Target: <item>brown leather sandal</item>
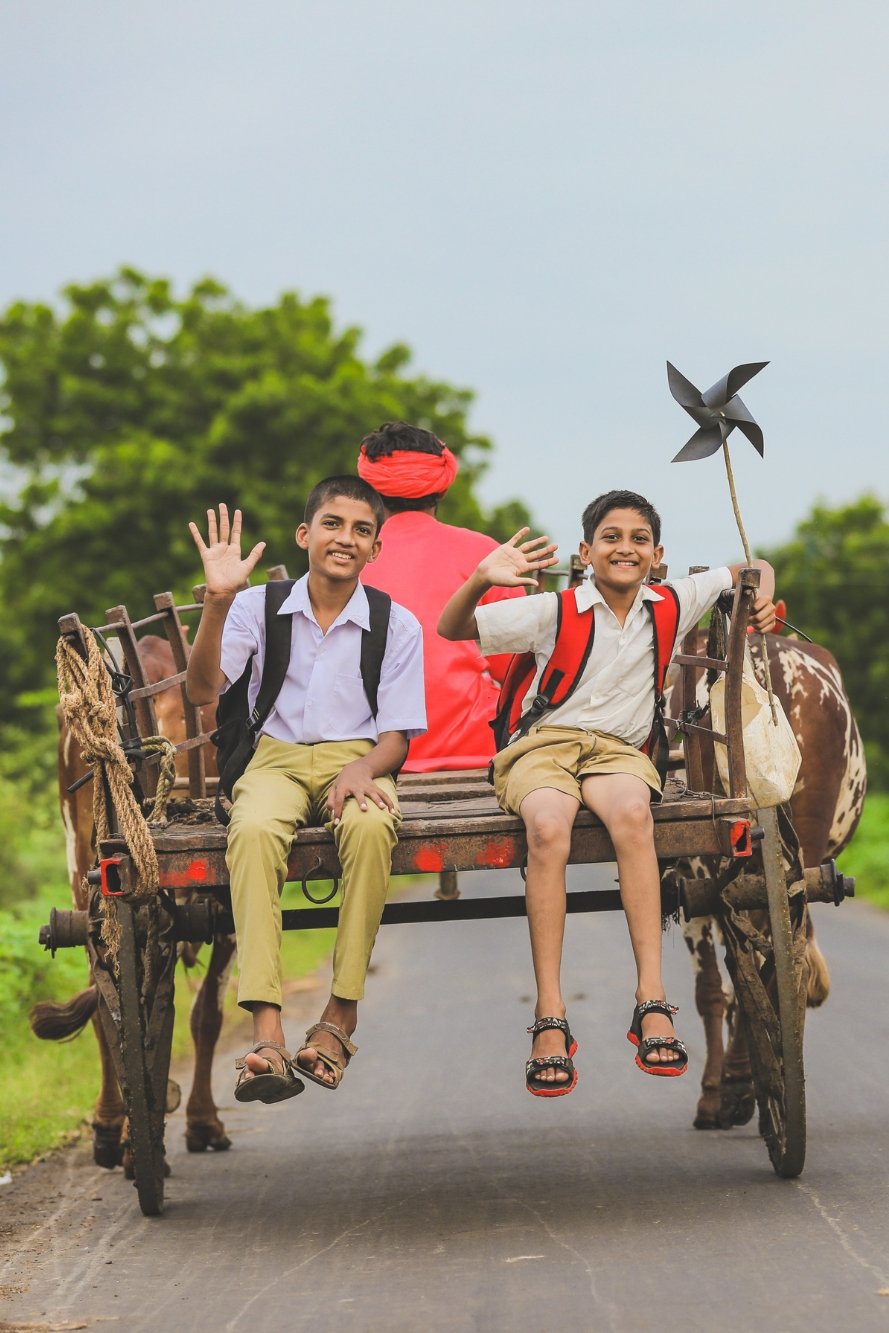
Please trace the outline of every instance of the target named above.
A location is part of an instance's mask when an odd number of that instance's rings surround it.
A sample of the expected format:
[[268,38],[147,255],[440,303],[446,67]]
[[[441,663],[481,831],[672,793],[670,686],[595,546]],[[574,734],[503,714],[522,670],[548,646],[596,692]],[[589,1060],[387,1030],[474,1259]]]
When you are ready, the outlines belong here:
[[[235,1099],[241,1102],[260,1101],[271,1104],[291,1098],[304,1091],[304,1084],[294,1075],[292,1058],[286,1048],[274,1041],[261,1041],[254,1044],[244,1056],[235,1060],[235,1068],[240,1071],[234,1092]],[[266,1058],[267,1071],[259,1073],[251,1072],[246,1063],[246,1055],[259,1052],[266,1049],[271,1049],[281,1054],[283,1067],[277,1070],[271,1060]]]
[[[296,1053],[295,1067],[302,1076],[329,1090],[335,1090],[339,1085],[351,1057],[357,1053],[357,1048],[350,1040],[345,1031],[336,1025],[325,1021],[321,1021],[307,1029],[305,1045]],[[300,1058],[310,1046],[316,1052],[315,1059],[322,1062],[333,1074],[333,1082],[329,1082],[318,1076],[300,1062]],[[318,1046],[312,1046],[311,1037],[320,1030],[335,1037],[343,1047],[344,1058],[340,1059],[336,1054]]]

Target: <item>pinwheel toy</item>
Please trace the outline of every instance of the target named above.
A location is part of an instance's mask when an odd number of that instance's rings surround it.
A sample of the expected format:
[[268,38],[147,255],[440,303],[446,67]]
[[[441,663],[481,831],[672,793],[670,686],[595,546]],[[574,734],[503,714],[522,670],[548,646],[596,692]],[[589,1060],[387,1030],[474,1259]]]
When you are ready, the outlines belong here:
[[695,460],[709,456],[725,443],[732,430],[738,427],[762,457],[763,453],[763,436],[761,430],[738,395],[738,391],[769,362],[753,363],[738,366],[703,393],[688,381],[671,363],[667,362],[668,382],[673,398],[688,412],[699,428],[674,458],[674,462]]
[[[752,557],[737,498],[727,438],[736,427],[744,434],[760,455],[764,454],[763,433],[738,395],[740,389],[769,363],[748,363],[737,366],[703,393],[681,374],[671,363],[667,361],[668,383],[672,396],[695,421],[698,428],[674,458],[673,462],[693,461],[707,457],[722,448],[733,508],[746,559],[751,564]],[[777,718],[763,636],[765,676],[773,719],[777,724]]]

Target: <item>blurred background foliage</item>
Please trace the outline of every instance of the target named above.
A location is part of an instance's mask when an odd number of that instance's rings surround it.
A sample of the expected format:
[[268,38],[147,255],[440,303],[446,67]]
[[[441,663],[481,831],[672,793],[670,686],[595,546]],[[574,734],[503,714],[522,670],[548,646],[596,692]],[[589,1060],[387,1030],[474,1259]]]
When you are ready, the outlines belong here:
[[0,696],[0,724],[33,718],[22,697],[51,684],[58,615],[76,609],[88,623],[102,623],[107,608],[125,601],[132,608],[150,608],[152,594],[168,589],[184,597],[202,572],[186,523],[202,520],[208,506],[223,501],[244,510],[246,548],[265,539],[267,564],[285,563],[293,575],[305,570],[293,538],[309,490],[325,475],[354,472],[359,440],[386,419],[402,418],[434,430],[460,458],[461,469],[440,514],[448,522],[486,530],[504,540],[530,516],[518,499],[485,512],[473,491],[493,445],[466,425],[473,393],[412,372],[410,349],[399,343],[369,362],[360,356],[361,329],[336,329],[327,298],[284,293],[272,308],[248,309],[217,281],[206,278],[179,300],[167,281],[124,266],[110,279],[65,288],[59,307],[18,302],[0,318],[0,454],[6,462],[0,518],[0,668],[7,686]]

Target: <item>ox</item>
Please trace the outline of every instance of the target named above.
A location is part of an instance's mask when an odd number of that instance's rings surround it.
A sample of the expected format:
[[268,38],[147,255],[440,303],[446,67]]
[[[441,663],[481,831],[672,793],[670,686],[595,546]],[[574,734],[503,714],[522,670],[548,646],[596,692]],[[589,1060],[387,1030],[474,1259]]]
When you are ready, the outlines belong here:
[[[190,1025],[195,1051],[194,1081],[186,1109],[186,1144],[189,1152],[224,1151],[231,1146],[211,1095],[211,1070],[213,1053],[221,1029],[223,1001],[235,954],[234,936],[216,936],[208,966],[191,1011]],[[39,1038],[57,1040],[78,1033],[92,1018],[100,1052],[101,1085],[92,1123],[95,1164],[111,1168],[124,1162],[125,1144],[122,1140],[125,1115],[124,1102],[97,1013],[97,988],[94,982],[64,1005],[38,1003],[30,1013],[31,1028]],[[60,716],[58,767],[60,808],[66,833],[68,869],[75,908],[83,910],[89,906],[85,874],[96,862],[91,783],[83,783],[72,792],[71,788],[86,771],[73,735]],[[147,683],[154,683],[177,673],[172,650],[166,639],[148,634],[139,640],[139,654]],[[158,732],[176,744],[185,739],[185,721],[180,688],[173,687],[154,696]],[[181,753],[176,760],[178,777],[186,777],[186,757]],[[201,730],[213,730],[212,710],[205,710]],[[194,950],[185,945],[182,957],[187,966],[194,963]],[[216,759],[211,747],[207,752],[208,770]]]
[[[866,785],[866,768],[862,742],[835,658],[822,646],[770,634],[765,639],[773,689],[794,729],[803,760],[790,803],[791,817],[798,837],[804,866],[815,867],[838,854],[850,843],[863,807]],[[683,927],[686,940],[694,961],[696,1005],[705,1027],[706,1054],[701,1093],[694,1124],[697,1129],[726,1128],[749,1121],[755,1107],[746,1043],[724,990],[716,952],[716,925],[712,919],[700,918]],[[809,918],[806,959],[808,965],[807,1004],[815,1008],[827,998],[830,983],[826,962],[814,939]],[[715,780],[712,746],[702,746],[706,788]],[[752,648],[757,675],[764,684],[761,639],[754,638]],[[710,874],[700,863],[688,863],[688,874]],[[731,1019],[728,1051],[722,1038],[727,1013]],[[706,652],[705,635],[698,635],[697,652]]]

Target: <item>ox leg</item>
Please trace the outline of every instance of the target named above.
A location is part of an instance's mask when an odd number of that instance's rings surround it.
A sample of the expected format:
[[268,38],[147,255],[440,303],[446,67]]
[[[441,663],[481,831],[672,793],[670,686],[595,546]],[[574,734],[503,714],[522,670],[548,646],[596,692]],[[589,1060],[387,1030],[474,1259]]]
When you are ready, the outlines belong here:
[[807,965],[806,1003],[809,1008],[817,1008],[827,999],[830,991],[830,979],[828,967],[823,954],[815,939],[810,910],[806,924],[805,961]]
[[195,1069],[192,1089],[186,1108],[186,1147],[189,1152],[202,1152],[209,1148],[215,1151],[226,1151],[231,1145],[213,1099],[211,1082],[213,1054],[221,1030],[224,998],[235,955],[235,936],[217,936],[214,941],[209,965],[191,1011],[190,1026],[195,1049]]
[[125,1113],[122,1095],[112,1059],[99,1018],[94,1015],[93,1022],[100,1056],[101,1084],[92,1122],[94,1162],[100,1167],[111,1169],[121,1164],[123,1156],[122,1133]]
[[701,1083],[701,1092],[693,1124],[696,1129],[714,1129],[720,1127],[720,1083],[724,1054],[723,1032],[726,1010],[726,1000],[713,937],[713,921],[695,922],[685,936],[687,945],[692,955],[695,972],[695,999],[697,1011],[703,1021],[705,1035],[706,1053]]
[[740,1017],[738,1005],[736,999],[729,1008],[729,1041],[723,1066],[720,1091],[719,1125],[725,1129],[746,1124],[751,1120],[756,1107],[755,1092],[746,1035]]

